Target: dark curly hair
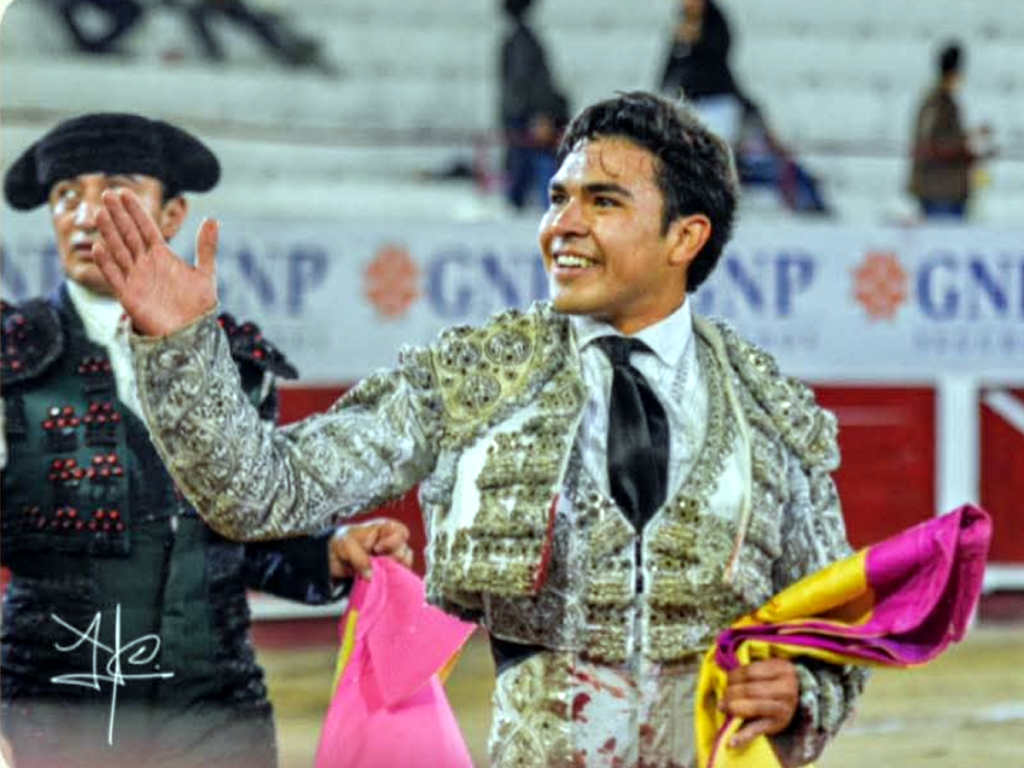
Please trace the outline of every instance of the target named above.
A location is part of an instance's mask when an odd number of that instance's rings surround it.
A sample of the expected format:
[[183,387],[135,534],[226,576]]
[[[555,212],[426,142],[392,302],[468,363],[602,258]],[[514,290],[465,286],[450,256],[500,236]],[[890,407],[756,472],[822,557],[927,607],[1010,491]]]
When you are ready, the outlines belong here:
[[590,105],[570,122],[558,150],[558,164],[581,142],[598,137],[623,137],[651,152],[656,159],[656,180],[664,199],[662,233],[666,234],[673,221],[683,216],[700,213],[706,215],[711,223],[711,235],[702,250],[690,265],[687,275],[687,292],[694,292],[713,271],[732,232],[739,195],[738,180],[729,146],[704,126],[691,108],[681,101],[677,103],[648,92],[633,91]]

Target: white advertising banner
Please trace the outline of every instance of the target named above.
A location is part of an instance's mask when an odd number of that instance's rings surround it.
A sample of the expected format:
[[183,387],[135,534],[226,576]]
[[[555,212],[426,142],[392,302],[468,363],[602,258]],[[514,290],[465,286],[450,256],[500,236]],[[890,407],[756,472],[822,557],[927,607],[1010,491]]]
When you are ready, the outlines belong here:
[[[711,280],[693,297],[696,311],[728,318],[746,335],[776,354],[787,371],[813,380],[924,381],[949,373],[1024,381],[1024,233],[958,228],[845,228],[826,225],[741,226]],[[477,323],[506,306],[523,306],[547,296],[547,281],[536,248],[536,224],[530,220],[476,224],[399,221],[274,222],[230,218],[223,221],[218,270],[222,308],[259,324],[296,364],[307,382],[353,381],[376,368],[392,365],[402,344],[428,344],[445,325]],[[4,210],[1,238],[3,298],[15,302],[53,290],[61,275],[59,259],[46,215],[20,215]],[[191,258],[190,232],[177,243],[185,258]]]

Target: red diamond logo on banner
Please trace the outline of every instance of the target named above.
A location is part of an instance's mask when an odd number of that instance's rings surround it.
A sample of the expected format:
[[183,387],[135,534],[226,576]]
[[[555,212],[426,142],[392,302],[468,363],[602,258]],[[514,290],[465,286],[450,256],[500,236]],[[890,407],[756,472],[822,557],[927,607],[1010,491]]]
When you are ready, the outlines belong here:
[[388,318],[398,318],[404,315],[419,296],[419,268],[410,255],[408,249],[401,245],[387,244],[380,248],[364,270],[364,293],[380,314]]
[[896,255],[890,252],[875,252],[866,254],[864,261],[854,271],[854,294],[856,299],[865,309],[872,319],[892,320],[900,306],[906,301],[908,278]]

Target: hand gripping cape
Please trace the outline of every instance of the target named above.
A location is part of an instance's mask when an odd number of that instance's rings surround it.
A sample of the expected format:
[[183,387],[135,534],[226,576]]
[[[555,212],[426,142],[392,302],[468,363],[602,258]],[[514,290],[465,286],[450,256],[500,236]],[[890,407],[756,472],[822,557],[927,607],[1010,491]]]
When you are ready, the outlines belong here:
[[726,745],[741,725],[739,718],[727,718],[716,706],[725,690],[728,671],[755,660],[771,657],[813,658],[832,663],[905,668],[923,664],[963,637],[980,594],[991,534],[991,520],[985,511],[969,505],[913,527],[795,583],[720,634],[702,663],[695,710],[695,726],[699,763],[702,768],[780,768],[767,737],[761,736],[739,751]]
[[388,768],[392,766],[421,766],[425,768],[473,768],[471,759],[438,675],[453,660],[474,628],[425,603],[423,582],[413,572],[386,558],[373,558],[373,581],[357,579],[348,608],[340,623],[342,641],[333,697],[323,726],[315,763],[316,768]]

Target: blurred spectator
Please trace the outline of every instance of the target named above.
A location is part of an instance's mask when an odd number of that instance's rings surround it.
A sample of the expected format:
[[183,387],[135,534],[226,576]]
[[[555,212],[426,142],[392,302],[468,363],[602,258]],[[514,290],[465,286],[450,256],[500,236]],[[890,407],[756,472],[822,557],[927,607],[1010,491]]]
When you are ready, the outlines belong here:
[[276,60],[289,66],[315,68],[331,75],[338,75],[338,68],[324,57],[321,41],[313,37],[297,32],[285,16],[267,7],[260,7],[258,1],[248,3],[244,0],[166,0],[167,5],[178,7],[185,11],[205,55],[209,60],[220,62],[225,60],[226,56],[222,45],[211,27],[211,22],[219,18],[227,19],[249,30],[263,43],[268,51]]
[[917,114],[912,143],[912,163],[908,190],[918,200],[924,217],[964,219],[971,190],[971,169],[975,162],[993,154],[987,146],[990,138],[990,128],[983,126],[971,134],[964,127],[955,96],[962,83],[964,53],[958,43],[950,43],[943,48],[938,59],[938,82],[924,97]]
[[754,106],[743,93],[734,78],[728,62],[731,43],[731,34],[726,18],[713,0],[681,0],[678,19],[662,77],[661,91],[671,98],[678,98],[681,92],[695,106],[705,124],[720,136],[735,145],[739,137],[743,112]]
[[691,102],[705,124],[733,147],[741,183],[747,186],[767,186],[773,188],[786,208],[800,212],[827,213],[828,209],[814,177],[794,159],[792,154],[773,133],[761,109],[742,89],[733,75],[728,60],[732,38],[726,17],[713,0],[680,0],[679,15],[661,81],[661,91],[671,99],[682,95]]
[[819,188],[818,180],[795,159],[792,153],[772,132],[760,109],[752,102],[748,102],[748,106],[743,113],[738,142],[734,147],[737,170],[741,184],[747,187],[765,186],[774,190],[783,206],[789,210],[801,213],[826,214],[831,213]]
[[569,118],[568,100],[554,84],[542,44],[525,19],[533,0],[503,0],[503,7],[510,26],[502,45],[500,64],[500,99],[501,121],[506,143],[507,199],[518,210],[522,210],[534,199],[546,205],[549,181],[556,169],[555,156],[560,135]]
[[56,0],[55,5],[74,41],[79,51],[98,54],[117,53],[117,42],[142,18],[143,6],[135,0]]

